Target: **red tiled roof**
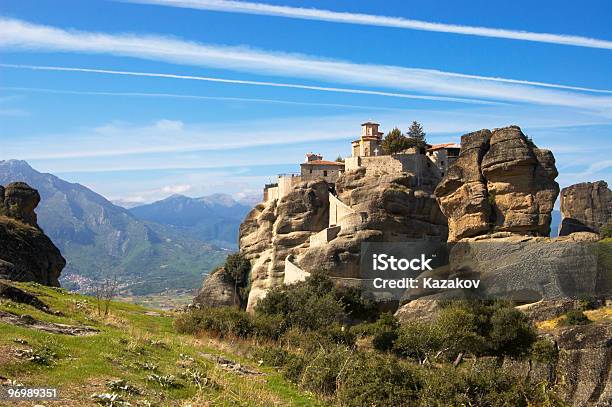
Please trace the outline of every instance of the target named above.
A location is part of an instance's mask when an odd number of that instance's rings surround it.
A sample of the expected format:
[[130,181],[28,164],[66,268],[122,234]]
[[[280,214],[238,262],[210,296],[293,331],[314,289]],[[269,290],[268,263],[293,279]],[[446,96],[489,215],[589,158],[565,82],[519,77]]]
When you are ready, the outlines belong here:
[[456,143],[446,143],[442,144],[438,144],[434,145],[427,149],[430,151],[435,151],[440,149],[449,148],[460,148],[460,145]]
[[344,166],[344,163],[342,162],[331,161],[321,160],[313,160],[311,161],[302,163],[301,165],[337,165]]

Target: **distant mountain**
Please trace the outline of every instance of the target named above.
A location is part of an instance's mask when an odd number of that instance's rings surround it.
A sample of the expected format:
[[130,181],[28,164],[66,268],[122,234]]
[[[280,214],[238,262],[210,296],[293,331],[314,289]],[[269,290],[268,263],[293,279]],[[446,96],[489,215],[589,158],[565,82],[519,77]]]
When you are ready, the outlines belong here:
[[42,197],[37,210],[39,224],[60,250],[67,260],[67,265],[62,274],[62,283],[65,287],[87,291],[96,279],[103,275],[117,274],[125,287],[137,295],[162,292],[167,289],[198,287],[201,283],[201,277],[223,261],[227,251],[193,238],[187,237],[179,231],[167,226],[139,220],[127,210],[113,204],[100,195],[79,184],[67,182],[51,174],[39,173],[24,161],[0,161],[0,184],[6,185],[11,182],[22,181],[37,189]]
[[149,204],[131,208],[130,211],[136,218],[173,227],[177,231],[200,240],[212,242],[218,245],[233,249],[237,247],[239,225],[251,208],[234,200],[231,196],[224,194],[215,194],[209,196],[193,198],[181,195],[173,195],[165,199]]

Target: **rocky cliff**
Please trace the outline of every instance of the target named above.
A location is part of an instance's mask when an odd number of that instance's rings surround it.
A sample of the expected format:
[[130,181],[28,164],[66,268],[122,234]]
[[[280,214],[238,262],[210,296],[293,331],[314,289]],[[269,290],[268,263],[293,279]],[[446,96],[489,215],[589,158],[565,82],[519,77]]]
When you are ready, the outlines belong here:
[[561,191],[561,205],[562,221],[559,232],[560,237],[576,232],[581,232],[585,231],[599,233],[601,228],[612,220],[612,192],[605,181],[595,181],[576,184],[565,188]]
[[34,211],[40,201],[38,191],[21,182],[16,182],[0,188],[0,277],[20,281],[32,281],[51,286],[59,286],[58,278],[66,263],[59,250],[38,226],[36,213]]
[[557,174],[554,157],[550,151],[537,148],[522,132],[518,125],[492,130],[482,130],[462,136],[460,155],[436,189],[435,193],[442,211],[448,219],[449,229],[449,242],[493,232],[509,232],[523,235],[548,236],[550,232],[551,213],[560,188],[555,181]]
[[[282,283],[284,278],[285,262],[289,261],[306,272],[325,270],[331,277],[341,281],[360,277],[360,247],[362,242],[396,242],[411,238],[430,236],[445,240],[447,236],[446,220],[438,207],[433,192],[440,179],[436,169],[427,165],[425,156],[417,155],[413,159],[420,164],[417,171],[397,171],[391,166],[379,165],[386,160],[381,157],[371,168],[361,167],[342,174],[335,184],[335,190],[330,194],[330,185],[323,181],[304,182],[298,185],[287,195],[280,199],[262,203],[255,207],[243,222],[240,232],[240,251],[252,261],[252,284],[248,306],[250,310],[269,288]],[[330,222],[330,206],[340,205],[349,213],[340,219]]]

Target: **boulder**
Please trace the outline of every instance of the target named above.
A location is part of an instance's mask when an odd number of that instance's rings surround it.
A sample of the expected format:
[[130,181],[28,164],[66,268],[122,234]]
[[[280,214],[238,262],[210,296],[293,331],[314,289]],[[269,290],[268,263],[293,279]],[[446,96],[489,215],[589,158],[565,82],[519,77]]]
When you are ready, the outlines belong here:
[[192,302],[203,306],[213,307],[230,306],[241,306],[241,299],[239,293],[236,292],[234,283],[228,274],[226,273],[224,268],[219,268],[205,278],[201,289]]
[[605,181],[595,181],[576,184],[565,188],[561,191],[561,204],[562,222],[560,226],[559,235],[564,236],[577,232],[589,232],[600,233],[600,229],[605,225],[612,221],[612,192]]
[[32,281],[51,286],[59,286],[59,276],[66,263],[59,250],[37,225],[35,209],[40,200],[38,192],[24,183],[12,183],[4,188],[0,187],[0,278],[21,281]]
[[454,242],[466,238],[497,232],[510,232],[516,234],[534,236],[548,236],[550,232],[551,214],[555,200],[559,192],[559,187],[555,180],[557,173],[554,157],[550,151],[537,148],[522,132],[517,125],[491,131],[483,130],[462,136],[460,155],[436,189],[435,193],[442,211],[448,219],[449,229],[449,242]]
[[15,182],[8,185],[0,191],[0,199],[2,202],[0,205],[0,215],[4,215],[21,221],[24,223],[37,227],[37,216],[34,210],[40,202],[40,196],[37,190],[32,188],[28,184],[21,182]]

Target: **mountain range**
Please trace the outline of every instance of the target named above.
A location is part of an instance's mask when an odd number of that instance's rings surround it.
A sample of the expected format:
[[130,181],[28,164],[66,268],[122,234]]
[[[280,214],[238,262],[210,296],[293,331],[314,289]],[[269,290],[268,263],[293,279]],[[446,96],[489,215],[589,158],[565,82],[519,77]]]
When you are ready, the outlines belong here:
[[239,225],[251,208],[234,200],[229,194],[215,194],[198,198],[192,198],[182,195],[173,195],[167,198],[150,204],[134,207],[128,210],[139,219],[166,225],[183,234],[199,240],[210,242],[226,248],[236,249]]
[[[117,275],[125,292],[135,295],[159,293],[169,289],[192,289],[200,285],[202,277],[223,261],[229,250],[195,237],[197,233],[184,233],[192,222],[178,222],[181,226],[172,226],[170,217],[162,218],[159,211],[152,211],[150,218],[156,217],[168,224],[152,222],[146,219],[139,219],[135,213],[113,204],[102,196],[80,184],[67,182],[53,175],[36,171],[25,161],[9,160],[0,162],[0,184],[5,185],[11,182],[23,181],[39,191],[42,198],[37,210],[39,225],[58,247],[67,261],[61,280],[63,287],[86,292],[91,290],[96,280],[104,276]],[[206,232],[204,226],[199,236],[210,237],[210,241],[230,239],[230,232],[224,232],[223,239],[218,239],[212,231]],[[222,199],[211,207],[223,206],[227,199]],[[147,209],[155,206],[147,205],[139,211],[145,214],[149,213]],[[215,225],[215,219],[208,224]],[[210,213],[201,211],[204,216]]]

